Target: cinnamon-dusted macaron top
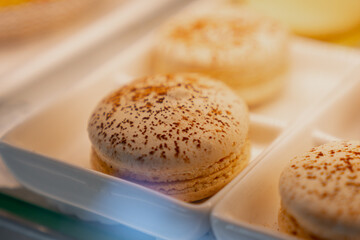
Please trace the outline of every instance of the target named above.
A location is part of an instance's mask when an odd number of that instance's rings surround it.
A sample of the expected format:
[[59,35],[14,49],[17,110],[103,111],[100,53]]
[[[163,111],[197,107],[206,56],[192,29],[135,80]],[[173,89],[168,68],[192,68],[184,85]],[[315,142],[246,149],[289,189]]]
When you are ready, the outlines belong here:
[[[360,234],[360,141],[343,141],[341,142],[331,142],[312,149],[308,152],[294,158],[284,170],[280,179],[280,192],[283,204],[289,212],[298,218],[306,219],[306,223],[310,218],[318,223],[335,228],[333,229],[327,229],[328,232],[334,231],[347,232],[350,234]],[[343,225],[341,227],[337,226],[339,222]],[[313,226],[320,228],[318,224]],[[324,221],[319,222],[319,218]]]
[[166,33],[168,37],[182,42],[188,45],[204,45],[214,48],[227,49],[242,45],[246,42],[251,41],[255,43],[254,35],[260,34],[264,32],[274,34],[280,31],[284,32],[284,30],[277,22],[244,9],[225,9],[227,8],[216,11],[208,12],[197,14],[181,20],[174,21],[168,25],[171,26]]
[[249,124],[247,107],[243,101],[227,87],[221,83],[199,75],[191,74],[181,75],[158,75],[138,79],[122,87],[103,99],[98,105],[91,116],[88,125],[88,133],[94,149],[101,158],[114,160],[128,168],[165,169],[190,170],[196,167],[206,167],[233,153],[238,154],[241,150],[248,133]]
[[[160,28],[154,48],[156,53],[179,62],[191,62],[195,70],[204,66],[233,67],[239,68],[239,62],[248,67],[248,62],[260,64],[262,71],[267,71],[268,64],[272,69],[276,65],[288,60],[288,50],[289,34],[286,28],[272,19],[253,12],[249,9],[243,8],[223,8],[219,9],[185,14],[173,19]],[[252,65],[248,68],[254,68]]]

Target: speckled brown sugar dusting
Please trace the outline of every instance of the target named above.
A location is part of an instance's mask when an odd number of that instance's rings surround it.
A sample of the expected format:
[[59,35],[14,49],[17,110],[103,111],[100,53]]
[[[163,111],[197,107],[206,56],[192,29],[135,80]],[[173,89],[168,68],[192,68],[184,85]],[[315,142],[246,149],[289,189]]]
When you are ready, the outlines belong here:
[[[280,190],[283,208],[291,215],[295,218],[303,230],[311,235],[326,239],[360,239],[360,156],[358,153],[360,150],[360,144],[356,141],[342,141],[329,143],[312,149],[308,152],[293,159],[290,164],[283,172],[280,179]],[[287,222],[282,226],[289,226]],[[286,227],[282,230],[287,231]]]
[[[204,16],[197,19],[194,19],[186,25],[180,25],[175,27],[169,34],[170,37],[176,40],[182,41],[189,45],[208,45],[216,50],[217,49],[230,49],[235,46],[241,45],[246,41],[254,41],[251,36],[253,32],[258,30],[261,25],[261,21],[257,20],[253,21],[249,21],[245,18],[244,20],[240,15],[238,18],[230,19],[223,18],[223,21],[226,21],[226,24],[213,18]],[[222,35],[219,34],[221,31]]]
[[[94,151],[102,162],[109,164],[120,171],[130,173],[134,180],[150,183],[174,183],[178,181],[191,181],[197,178],[205,178],[227,168],[236,162],[235,166],[241,163],[233,159],[242,159],[241,165],[248,160],[248,151],[246,146],[248,131],[248,112],[245,103],[223,84],[199,75],[189,74],[181,75],[159,75],[138,79],[116,91],[103,99],[95,109],[89,120],[88,129],[89,135]],[[183,196],[190,195],[191,189],[188,193],[183,189],[168,194],[191,201],[200,199],[200,194],[189,199]],[[217,186],[216,191],[228,182],[230,177]],[[200,192],[211,192],[211,183],[208,188],[204,188]]]

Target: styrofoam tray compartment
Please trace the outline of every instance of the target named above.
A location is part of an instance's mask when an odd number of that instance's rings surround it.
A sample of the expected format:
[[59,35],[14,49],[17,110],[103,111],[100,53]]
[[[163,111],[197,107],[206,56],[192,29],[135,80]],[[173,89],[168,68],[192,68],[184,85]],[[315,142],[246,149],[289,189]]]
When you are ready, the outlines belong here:
[[211,216],[211,222],[215,235],[220,239],[236,239],[240,238],[253,239],[285,239],[294,238],[278,231],[278,215],[280,207],[280,197],[278,187],[279,177],[286,164],[295,156],[314,147],[330,141],[334,141],[342,139],[356,139],[360,140],[359,123],[359,111],[360,101],[359,97],[360,89],[360,68],[358,68],[350,74],[348,78],[343,80],[343,85],[337,90],[332,91],[320,101],[309,109],[299,118],[294,126],[288,132],[287,136],[281,139],[268,155],[263,158],[235,187],[221,200],[213,210]]
[[345,89],[346,93],[342,96],[337,99],[331,99],[332,101],[326,109],[325,109],[323,114],[316,119],[315,126],[318,130],[330,136],[334,136],[339,137],[345,139],[351,139],[360,140],[360,65],[359,70],[354,78],[358,78],[354,82]]
[[21,183],[28,188],[55,200],[90,212],[161,238],[178,239],[193,239],[201,236],[210,229],[209,214],[216,203],[260,162],[273,152],[288,135],[284,129],[311,104],[339,85],[344,75],[354,67],[358,56],[347,51],[334,49],[302,40],[294,40],[291,59],[292,63],[287,84],[282,94],[273,101],[251,111],[250,139],[252,143],[252,157],[250,165],[231,182],[214,196],[199,203],[185,203],[135,184],[94,171],[89,168],[90,143],[86,133],[87,121],[92,110],[100,99],[110,91],[136,76],[141,76],[151,73],[151,50],[155,39],[153,33],[128,48],[128,50],[105,65],[90,77],[86,82],[64,95],[62,99],[30,117],[5,135],[0,146],[0,152],[6,164]]
[[294,38],[291,45],[291,67],[286,87],[284,91],[274,100],[257,108],[252,110],[252,112],[289,122],[289,123],[296,119],[306,108],[314,104],[317,100],[322,98],[330,91],[339,85],[343,80],[360,62],[360,51],[353,50],[310,40],[299,38]]
[[[79,88],[58,102],[28,119],[11,131],[3,138],[3,142],[0,146],[1,155],[9,168],[23,185],[34,191],[59,201],[78,207],[159,237],[175,239],[197,238],[209,230],[208,215],[213,205],[222,193],[206,201],[196,204],[179,201],[132,183],[91,170],[89,162],[90,150],[90,143],[87,136],[87,121],[93,109],[99,100],[108,92],[119,86],[118,81],[110,77],[100,80]],[[262,117],[252,115],[250,138],[252,142],[252,154],[254,158],[276,138],[283,128],[275,122],[266,123]]]

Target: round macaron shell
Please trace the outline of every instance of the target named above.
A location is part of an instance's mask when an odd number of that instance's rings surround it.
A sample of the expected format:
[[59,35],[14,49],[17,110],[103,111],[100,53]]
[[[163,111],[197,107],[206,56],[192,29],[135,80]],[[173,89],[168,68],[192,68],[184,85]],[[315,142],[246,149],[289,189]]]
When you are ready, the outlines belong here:
[[280,179],[280,192],[283,206],[289,214],[293,216],[301,226],[317,236],[332,239],[360,236],[360,142],[356,141],[343,141],[341,142],[333,142],[319,146],[302,155],[295,157],[283,172]]
[[[249,157],[248,144],[249,118],[247,105],[223,83],[197,74],[181,74],[171,75],[167,74],[141,78],[136,80],[114,92],[102,100],[95,109],[89,120],[88,131],[93,150],[92,158],[93,166],[100,171],[147,185],[151,188],[175,196],[181,199],[195,199],[188,196],[204,188],[203,195],[207,192],[214,193],[222,187],[233,178],[232,173],[238,173],[239,166],[246,166]],[[216,190],[205,189],[204,184],[195,186],[199,179],[205,179],[209,180],[214,177],[208,185],[218,186]],[[215,184],[216,176],[219,181],[224,177],[224,184]]]
[[[283,82],[279,85],[280,76],[286,75],[289,61],[288,40],[288,33],[282,26],[272,20],[254,13],[247,9],[230,9],[226,8],[221,10],[183,16],[175,19],[164,26],[160,31],[154,49],[154,70],[159,73],[196,72],[208,75],[224,82],[237,91],[245,100],[249,104],[253,105],[268,99],[281,89]],[[259,87],[259,92],[267,94],[259,94],[255,91]],[[268,87],[272,91],[265,91]]]

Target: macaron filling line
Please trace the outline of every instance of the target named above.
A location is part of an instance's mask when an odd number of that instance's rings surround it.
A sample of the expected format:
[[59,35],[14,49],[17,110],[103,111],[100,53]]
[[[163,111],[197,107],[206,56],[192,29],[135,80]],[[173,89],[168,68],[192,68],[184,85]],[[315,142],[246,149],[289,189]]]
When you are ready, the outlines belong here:
[[93,168],[107,174],[116,176],[139,184],[169,195],[174,195],[185,194],[189,192],[207,191],[210,188],[215,189],[211,195],[219,190],[247,166],[250,155],[250,141],[247,139],[240,153],[236,154],[232,153],[219,161],[223,162],[225,159],[229,159],[228,164],[214,173],[207,175],[197,177],[192,179],[166,182],[158,182],[142,181],[132,178],[121,176],[120,170],[115,166],[113,166],[104,161],[93,151],[91,164]]
[[[181,181],[192,180],[196,178],[204,177],[210,175],[227,167],[238,158],[238,156],[242,155],[244,151],[243,149],[238,153],[231,153],[228,155],[209,165],[197,167],[191,167],[189,171],[185,170],[180,171],[176,169],[171,170],[169,169],[160,169],[147,167],[139,168],[135,168],[134,166],[130,166],[126,165],[119,160],[119,161],[112,160],[106,156],[99,153],[93,146],[92,151],[95,159],[91,161],[96,161],[101,160],[105,166],[100,169],[104,168],[109,169],[110,173],[109,174],[117,172],[120,177],[130,179],[135,179],[139,181],[146,182],[156,183],[157,182],[162,183],[166,182]],[[247,144],[248,139],[245,140],[243,147]]]
[[249,151],[249,145],[243,147],[243,152],[246,154],[239,154],[231,161],[229,165],[222,169],[212,174],[205,176],[203,176],[192,179],[181,181],[163,182],[157,183],[141,182],[141,184],[148,185],[156,190],[170,192],[167,194],[171,194],[171,191],[186,191],[186,190],[196,188],[200,186],[203,188],[209,187],[222,179],[226,179],[232,177],[234,173],[236,173],[241,170],[246,166],[248,162],[248,156],[250,155],[245,153]]

